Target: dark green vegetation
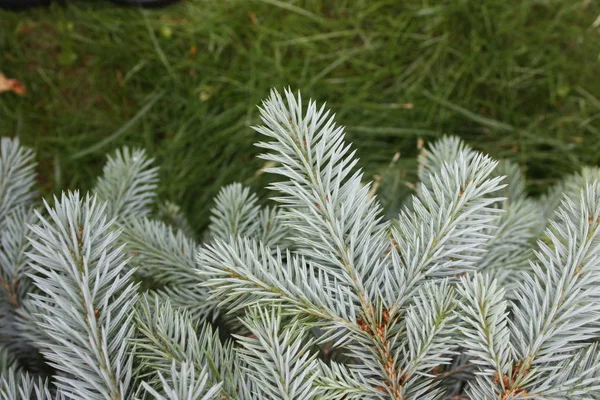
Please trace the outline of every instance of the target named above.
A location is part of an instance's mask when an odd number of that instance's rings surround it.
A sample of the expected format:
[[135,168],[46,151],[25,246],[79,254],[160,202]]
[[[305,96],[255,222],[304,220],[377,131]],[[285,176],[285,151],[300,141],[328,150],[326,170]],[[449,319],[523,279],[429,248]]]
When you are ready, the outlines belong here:
[[257,121],[257,103],[268,95],[268,88],[289,86],[333,108],[363,157],[362,164],[370,174],[380,173],[398,151],[403,154],[396,168],[414,170],[418,139],[429,141],[444,133],[460,135],[477,148],[497,157],[511,158],[526,168],[532,193],[538,193],[563,174],[600,161],[600,27],[593,23],[600,14],[600,3],[588,0],[549,1],[408,1],[386,0],[307,1],[267,0],[195,0],[160,11],[129,10],[94,1],[70,1],[67,5],[16,14],[0,11],[0,72],[24,82],[28,92],[22,97],[6,93],[0,95],[0,135],[16,135],[38,151],[42,187],[47,193],[69,188],[91,188],[109,150],[124,145],[145,147],[161,167],[161,196],[182,204],[197,228],[204,226],[213,196],[221,185],[236,180],[262,187],[261,162],[252,157],[259,151],[251,145],[259,137],[248,127]]

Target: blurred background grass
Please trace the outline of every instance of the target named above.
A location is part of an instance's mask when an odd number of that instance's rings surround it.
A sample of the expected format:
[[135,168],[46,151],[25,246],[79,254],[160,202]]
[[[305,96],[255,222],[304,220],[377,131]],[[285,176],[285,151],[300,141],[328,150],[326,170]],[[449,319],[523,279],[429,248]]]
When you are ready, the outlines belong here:
[[181,204],[198,230],[205,225],[213,196],[223,184],[238,180],[259,188],[264,185],[264,176],[255,175],[262,163],[255,159],[257,134],[248,127],[258,122],[256,105],[267,96],[269,88],[290,86],[333,109],[359,151],[361,162],[370,177],[384,170],[397,151],[402,154],[396,168],[412,172],[419,138],[427,142],[443,134],[458,134],[479,150],[518,161],[525,169],[534,195],[563,175],[600,160],[600,8],[595,0],[446,1],[348,0],[188,0],[167,9],[148,11],[120,8],[98,1],[76,1],[21,13],[0,12],[0,71],[25,83],[27,95],[0,94],[0,135],[17,136],[38,151],[40,179],[45,195],[69,188],[89,189],[105,161],[105,153],[123,145],[145,147],[161,167],[161,196]]

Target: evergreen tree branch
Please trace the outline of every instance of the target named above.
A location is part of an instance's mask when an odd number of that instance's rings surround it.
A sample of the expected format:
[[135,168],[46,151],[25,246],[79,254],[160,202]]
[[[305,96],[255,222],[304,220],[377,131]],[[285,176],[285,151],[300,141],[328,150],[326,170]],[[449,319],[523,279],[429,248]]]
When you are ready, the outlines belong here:
[[512,377],[508,390],[514,392],[521,390],[535,392],[536,388],[531,382],[542,373],[555,371],[555,364],[569,358],[573,352],[586,346],[589,341],[598,337],[600,317],[600,186],[597,182],[584,187],[576,204],[567,196],[557,212],[556,219],[547,229],[545,235],[550,243],[538,242],[537,261],[532,264],[532,276],[524,275],[513,302],[513,320],[510,327],[517,360],[513,366]]
[[419,188],[426,187],[431,190],[431,178],[440,174],[443,169],[445,164],[451,164],[457,161],[461,158],[467,163],[478,154],[474,150],[457,136],[446,136],[439,139],[422,149],[418,157],[418,168]]
[[510,335],[508,313],[507,309],[508,303],[504,298],[504,290],[498,287],[496,281],[492,281],[489,276],[477,273],[471,278],[462,277],[458,289],[461,299],[457,304],[460,311],[458,314],[463,322],[459,328],[462,334],[462,344],[467,354],[472,357],[470,361],[478,366],[478,376],[476,381],[472,383],[470,388],[473,398],[478,398],[475,394],[489,392],[482,398],[493,398],[493,396],[499,396],[507,389],[512,360],[514,359],[514,350],[510,341]]
[[432,371],[442,365],[450,364],[457,346],[456,340],[453,335],[455,328],[455,317],[454,310],[456,306],[454,290],[446,279],[439,284],[431,282],[422,286],[413,300],[413,305],[408,309],[406,317],[406,329],[401,332],[406,336],[399,341],[403,348],[396,350],[396,354],[407,354],[401,374],[405,382],[403,390],[407,398],[419,398],[427,393],[421,392],[422,388],[429,392],[438,383],[431,380],[434,376]]
[[343,128],[336,126],[322,106],[318,111],[315,102],[310,102],[304,114],[300,95],[296,99],[290,91],[285,92],[286,101],[274,90],[269,99],[262,104],[261,115],[264,125],[254,129],[273,141],[257,144],[270,152],[261,156],[265,160],[281,163],[280,167],[268,168],[267,172],[283,176],[286,180],[272,184],[270,188],[282,194],[274,199],[283,204],[294,223],[289,227],[295,231],[293,240],[304,247],[299,248],[299,252],[337,276],[342,282],[346,281],[365,305],[375,299],[375,276],[385,269],[382,260],[386,245],[385,229],[381,226],[381,208],[368,194],[369,187],[361,184],[362,172],[352,172],[358,160],[345,142]]
[[35,168],[36,164],[34,160],[35,155],[33,151],[20,145],[19,140],[4,137],[0,139],[0,232],[4,232],[6,225],[8,215],[16,209],[23,207],[28,208],[37,194],[33,189],[35,182]]
[[5,222],[5,229],[0,237],[0,281],[7,303],[14,309],[19,308],[24,298],[32,289],[31,283],[26,275],[29,272],[25,252],[29,250],[30,246],[27,238],[28,230],[28,226],[36,222],[36,216],[32,209],[17,208],[8,216]]
[[252,239],[239,238],[230,242],[217,240],[203,247],[197,258],[200,276],[206,281],[202,285],[210,289],[211,297],[219,301],[219,305],[227,307],[231,312],[247,308],[254,305],[280,304],[287,312],[301,313],[314,319],[321,319],[346,328],[355,328],[354,320],[356,313],[350,292],[322,271],[311,267],[302,257],[292,254],[288,251],[283,255],[280,250],[272,250]]
[[505,211],[501,217],[497,231],[487,245],[487,251],[478,264],[478,269],[489,274],[500,281],[509,296],[517,285],[521,272],[529,270],[529,260],[534,256],[533,249],[535,241],[539,236],[538,232],[542,229],[545,224],[542,213],[536,202],[528,199],[523,199],[506,203]]
[[211,212],[209,231],[211,236],[216,239],[227,240],[232,237],[246,237],[259,239],[266,247],[273,247],[279,245],[283,245],[288,234],[288,229],[281,223],[283,216],[280,209],[273,207],[261,208],[258,204],[258,197],[247,188],[238,183],[234,183],[223,188],[216,197],[215,204]]
[[40,378],[36,380],[27,373],[21,372],[11,367],[8,371],[0,376],[0,400],[34,399],[39,400],[64,400],[65,396],[60,391],[55,395],[52,394],[47,381]]
[[257,233],[254,237],[255,237],[268,247],[280,247],[287,248],[290,244],[288,239],[289,235],[289,228],[284,224],[282,222],[285,217],[283,210],[277,207],[265,207],[260,210],[258,217],[258,225],[259,225]]
[[17,360],[13,354],[5,347],[0,347],[0,376],[5,376],[11,368],[17,371],[19,370],[19,366]]
[[257,196],[254,193],[250,192],[250,188],[242,186],[240,183],[234,183],[222,188],[215,199],[215,205],[211,211],[209,231],[212,237],[225,240],[232,236],[245,236],[249,237],[253,236],[258,229],[258,216],[260,209]]
[[177,306],[184,307],[190,311],[196,320],[200,320],[214,313],[214,304],[208,301],[208,296],[205,289],[199,286],[202,282],[197,273],[195,258],[199,246],[181,231],[175,230],[162,222],[142,217],[140,218],[132,218],[122,223],[122,233],[120,238],[129,254],[133,256],[133,261],[139,266],[138,271],[163,293]]
[[133,216],[144,216],[148,215],[155,197],[158,179],[158,167],[152,167],[153,159],[149,159],[144,150],[137,149],[131,150],[126,147],[116,151],[114,155],[108,157],[108,161],[103,170],[103,176],[99,177],[94,191],[100,200],[107,202],[107,216],[111,218],[129,218]]
[[202,370],[198,373],[196,372],[193,364],[182,363],[180,364],[173,362],[170,376],[166,379],[159,371],[158,375],[162,385],[162,393],[160,393],[151,386],[144,382],[143,383],[144,388],[152,395],[155,400],[210,400],[219,398],[218,394],[221,385],[219,384],[209,387],[207,370]]
[[252,380],[259,393],[257,398],[268,398],[288,400],[316,400],[323,397],[317,397],[317,389],[314,384],[319,370],[315,352],[311,350],[314,342],[306,340],[307,332],[298,320],[294,320],[284,325],[282,320],[281,313],[275,307],[263,310],[257,307],[251,309],[244,320],[244,324],[252,336],[236,336],[240,345],[239,353],[241,358],[246,364],[248,378]]
[[319,398],[324,398],[332,400],[351,400],[374,399],[386,399],[386,389],[379,387],[381,382],[376,380],[370,381],[361,374],[359,370],[345,366],[344,364],[332,362],[328,365],[319,360],[320,370],[315,382],[317,382],[319,391]]
[[[258,145],[268,151],[262,158],[282,165],[266,170],[287,179],[270,187],[282,194],[275,199],[284,205],[297,235],[294,240],[301,245],[298,251],[314,262],[316,267],[335,277],[351,289],[357,309],[355,324],[359,327],[358,335],[352,338],[360,344],[352,347],[355,356],[362,360],[365,373],[383,380],[390,397],[403,400],[403,381],[388,327],[398,323],[398,318],[379,299],[382,281],[386,286],[385,294],[398,293],[396,286],[404,286],[387,271],[397,271],[390,267],[388,255],[390,246],[387,236],[387,225],[381,223],[381,208],[369,194],[369,187],[361,184],[362,172],[353,172],[357,160],[344,141],[343,128],[335,126],[328,113],[311,101],[304,113],[300,97],[294,97],[290,91],[286,91],[285,100],[275,91],[260,109],[264,125],[255,129],[272,141]],[[473,178],[476,183],[465,182],[463,190],[477,199],[500,188],[499,179],[485,181],[495,164],[482,156],[473,163],[461,162],[456,169],[457,177],[442,176],[443,184]],[[477,221],[460,233],[469,235],[455,247],[465,246],[476,238],[490,238],[478,232],[496,217],[485,207],[499,199],[482,200],[480,207],[486,209]],[[451,194],[457,197],[463,195],[457,190]],[[426,193],[428,203],[432,196]],[[441,181],[438,185],[445,190]]]
[[557,211],[564,199],[567,198],[575,202],[579,201],[581,189],[593,182],[600,181],[600,167],[595,166],[591,167],[588,166],[577,172],[567,176],[550,188],[547,193],[540,197],[539,201],[539,205],[543,212],[545,221],[553,220],[557,215]]
[[11,352],[17,356],[22,365],[34,370],[41,359],[38,351],[21,328],[24,322],[22,314],[23,306],[28,294],[33,291],[33,285],[27,274],[32,272],[27,263],[25,252],[31,249],[27,236],[29,230],[28,225],[36,222],[37,218],[32,209],[25,209],[21,207],[15,210],[6,218],[5,229],[0,236],[0,343],[9,348]]
[[177,369],[183,368],[183,364],[193,366],[196,371],[205,371],[208,375],[208,382],[212,387],[221,384],[219,391],[221,398],[226,399],[248,398],[253,388],[248,386],[245,381],[245,377],[231,343],[222,344],[217,333],[213,331],[209,325],[205,323],[199,330],[187,311],[174,309],[168,301],[161,301],[157,298],[152,299],[148,296],[144,296],[139,303],[136,315],[136,322],[140,334],[135,343],[138,350],[136,356],[141,362],[141,370],[138,377],[146,380],[146,384],[155,387],[159,383],[155,374],[159,372],[165,374],[170,372],[175,364]]
[[125,274],[126,263],[122,249],[116,246],[119,233],[112,228],[112,222],[107,221],[104,205],[98,204],[95,198],[81,199],[77,192],[55,199],[54,209],[45,203],[49,216],[48,220],[38,213],[39,224],[31,227],[32,236],[31,241],[32,251],[27,254],[36,273],[30,277],[43,295],[33,295],[35,306],[43,312],[37,324],[47,333],[46,339],[39,344],[51,365],[63,373],[57,377],[57,387],[62,390],[65,396],[72,399],[126,399],[129,394],[133,359],[129,341],[133,334],[132,314],[131,310],[137,299],[136,288],[130,281],[132,270]]
[[595,400],[600,399],[600,350],[598,342],[585,345],[566,359],[557,365],[556,368],[539,378],[537,384],[534,383],[535,388],[535,393],[538,397],[551,400],[568,399],[586,399]]
[[421,196],[413,198],[413,211],[403,211],[392,228],[393,245],[391,249],[393,278],[384,283],[384,290],[394,313],[404,307],[425,279],[460,275],[476,270],[478,263],[485,254],[485,245],[492,239],[500,210],[492,206],[500,199],[491,196],[501,188],[501,177],[490,179],[489,177],[496,165],[494,161],[480,154],[470,155],[459,154],[456,163],[444,164],[440,173],[430,177],[431,190],[424,185],[421,189]]
[[[310,102],[304,113],[300,96],[296,97],[288,90],[285,94],[285,100],[274,90],[261,109],[261,115],[264,125],[255,129],[272,141],[257,144],[270,152],[261,156],[265,160],[280,163],[280,167],[270,168],[266,171],[282,176],[286,180],[272,184],[270,188],[282,194],[275,199],[284,205],[293,223],[290,227],[295,233],[293,240],[300,245],[298,251],[315,263],[315,267],[321,268],[351,289],[357,309],[355,325],[359,327],[357,340],[372,341],[377,351],[368,353],[362,360],[371,365],[370,371],[388,382],[388,389],[397,386],[398,375],[385,337],[376,334],[383,312],[376,304],[381,276],[386,270],[386,260],[385,251],[388,245],[385,226],[381,225],[381,207],[369,194],[369,186],[361,185],[362,172],[352,172],[358,161],[344,140],[344,131],[342,127],[337,127],[323,106],[318,110],[314,102]],[[400,394],[396,389],[392,397],[400,399]]]
[[[505,203],[512,203],[524,200],[526,197],[526,184],[524,175],[519,165],[508,160],[499,160],[498,164],[493,174],[495,176],[505,176],[505,181],[506,185],[500,193],[506,198]],[[506,205],[502,208],[506,209]]]

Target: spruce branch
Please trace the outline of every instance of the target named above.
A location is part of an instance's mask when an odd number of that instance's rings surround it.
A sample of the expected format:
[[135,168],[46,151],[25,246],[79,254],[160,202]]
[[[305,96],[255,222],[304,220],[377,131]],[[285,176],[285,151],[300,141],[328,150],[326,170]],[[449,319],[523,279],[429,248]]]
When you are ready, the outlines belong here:
[[0,232],[3,232],[6,226],[7,218],[14,210],[22,207],[26,208],[30,206],[36,194],[33,188],[35,181],[35,168],[36,164],[34,160],[35,155],[33,151],[22,146],[17,138],[13,139],[4,137],[0,139]]
[[425,147],[423,147],[418,157],[418,167],[419,187],[426,187],[431,188],[431,177],[438,175],[442,170],[445,164],[451,164],[458,161],[459,157],[468,162],[478,153],[458,137],[454,136],[446,136]]
[[204,324],[198,329],[197,325],[187,311],[174,309],[169,301],[161,301],[158,297],[143,296],[138,305],[136,313],[136,322],[139,332],[139,336],[135,342],[137,350],[136,356],[140,363],[141,372],[137,375],[146,381],[146,385],[154,387],[159,386],[162,381],[155,373],[168,374],[174,368],[178,369],[183,368],[183,363],[193,367],[197,371],[205,371],[208,375],[208,385],[215,387],[221,384],[219,388],[220,398],[226,399],[249,398],[253,388],[245,382],[245,376],[238,361],[231,342],[222,344],[217,333],[208,324]]
[[[297,251],[309,259],[313,268],[321,269],[347,287],[352,296],[356,315],[353,339],[357,344],[349,347],[354,356],[360,359],[365,375],[385,382],[383,388],[394,399],[408,398],[403,387],[405,383],[394,341],[394,325],[399,324],[399,316],[388,309],[395,301],[380,302],[381,284],[387,285],[384,291],[390,297],[394,297],[402,285],[393,274],[396,268],[391,268],[389,260],[390,246],[387,224],[382,223],[380,206],[369,194],[369,186],[361,184],[362,172],[352,172],[358,160],[344,141],[343,128],[336,126],[322,106],[319,110],[311,101],[304,112],[300,96],[296,97],[289,91],[285,92],[285,101],[275,90],[260,110],[264,125],[255,129],[272,141],[258,144],[269,152],[260,157],[281,165],[266,170],[287,179],[270,186],[281,194],[275,199],[283,204],[291,222],[290,226],[295,232],[294,240],[301,245]],[[490,238],[478,232],[496,216],[485,207],[498,199],[485,200],[480,197],[499,188],[499,179],[487,181],[487,177],[496,164],[479,155],[474,163],[461,162],[455,169],[456,175],[441,176],[445,183],[472,178],[476,183],[467,182],[451,194],[456,197],[463,197],[460,188],[479,201],[472,207],[485,209],[472,226],[463,228],[462,234],[469,234],[456,247],[466,246],[477,238]],[[431,195],[425,200],[434,202]],[[456,202],[462,206],[462,199]]]
[[[442,171],[444,164],[450,164],[457,161],[462,157],[466,162],[470,162],[478,153],[461,139],[455,136],[446,136],[439,139],[422,149],[418,157],[418,175],[420,182],[420,186],[425,186],[431,189],[431,182],[430,177],[437,175]],[[525,179],[519,165],[508,160],[500,160],[491,174],[492,177],[497,177],[504,176],[506,184],[500,194],[508,201],[515,201],[525,199]]]
[[376,380],[369,381],[359,370],[352,368],[340,363],[332,362],[328,365],[319,360],[319,365],[320,369],[315,381],[318,385],[319,395],[326,399],[335,400],[351,400],[374,399],[386,399],[385,390],[380,387],[381,382]]
[[489,178],[497,163],[489,158],[480,154],[459,154],[456,162],[443,164],[441,171],[436,175],[430,176],[429,180],[431,187],[423,186],[419,198],[413,198],[413,211],[403,211],[392,228],[393,246],[391,246],[393,278],[385,282],[384,290],[393,311],[399,310],[409,301],[424,279],[456,276],[476,270],[479,262],[485,253],[485,246],[492,238],[501,211],[492,206],[500,199],[491,196],[502,188],[501,177]]
[[524,175],[519,165],[508,160],[499,160],[498,164],[494,172],[494,176],[506,176],[505,181],[506,185],[501,194],[506,198],[506,202],[510,203],[520,201],[526,199],[526,184]]
[[17,360],[13,354],[5,347],[0,347],[0,376],[5,376],[11,368],[19,371],[19,366]]
[[258,225],[259,225],[257,233],[254,237],[255,237],[267,246],[272,247],[279,247],[286,248],[290,246],[289,239],[289,228],[282,222],[285,217],[283,210],[278,207],[272,206],[262,207],[258,216]]
[[59,391],[54,396],[49,388],[47,380],[42,380],[41,378],[35,379],[25,372],[24,373],[14,368],[10,368],[5,374],[4,371],[0,377],[0,400],[34,399],[39,400],[64,400],[65,396]]
[[250,192],[250,188],[245,187],[238,183],[234,183],[222,188],[216,197],[214,206],[211,211],[209,231],[212,237],[225,240],[232,236],[245,236],[249,237],[253,236],[258,229],[258,215],[260,211],[260,206],[258,206],[258,198],[255,194]]
[[152,167],[153,159],[148,158],[145,151],[140,149],[130,149],[126,147],[116,151],[108,160],[103,170],[103,176],[99,177],[94,191],[100,200],[107,202],[107,216],[111,218],[129,218],[133,216],[145,216],[149,214],[151,206],[155,198],[158,178],[158,167]]
[[209,302],[206,290],[199,286],[202,282],[197,273],[195,258],[198,248],[196,242],[188,237],[181,230],[176,230],[162,222],[143,217],[131,218],[121,224],[122,232],[120,239],[124,245],[127,252],[133,256],[133,261],[139,266],[138,271],[175,304],[189,310],[198,321],[214,313],[214,305]]
[[541,210],[534,200],[527,199],[519,199],[505,204],[505,212],[501,215],[498,227],[493,238],[488,242],[486,247],[487,251],[478,264],[478,269],[489,274],[502,282],[508,296],[516,286],[522,271],[529,269],[529,260],[534,256],[533,249],[535,242],[539,237],[539,232],[545,224]]
[[7,217],[4,231],[0,236],[0,343],[5,346],[18,358],[21,365],[36,373],[42,365],[42,358],[29,333],[32,322],[26,315],[29,300],[28,295],[34,291],[34,286],[27,274],[33,272],[27,262],[26,252],[31,249],[27,236],[29,232],[28,226],[36,222],[37,218],[33,210],[20,207],[15,210]]
[[[260,207],[256,196],[238,183],[226,187],[217,195],[207,243],[200,245],[191,238],[191,230],[177,206],[163,202],[151,216],[158,172],[143,151],[124,149],[111,156],[91,198],[66,193],[45,213],[32,211],[33,155],[15,140],[2,139],[0,155],[0,398],[117,399],[180,399],[431,400],[454,399],[501,400],[600,400],[600,197],[599,168],[587,168],[543,197],[546,205],[525,198],[525,177],[515,163],[492,160],[454,137],[445,138],[424,149],[419,158],[420,185],[395,220],[387,221],[376,197],[377,185],[365,184],[355,153],[330,113],[310,100],[307,105],[288,90],[283,96],[274,91],[261,107],[263,143],[268,172],[277,175],[273,188],[278,207]],[[31,378],[36,371],[23,360],[36,351],[39,346],[54,374],[52,383]],[[215,331],[205,318],[225,323],[227,333]],[[139,296],[138,277],[152,289]]]
[[26,275],[29,271],[26,258],[25,253],[30,247],[27,237],[28,231],[28,226],[36,222],[36,216],[32,209],[17,208],[6,218],[4,231],[0,237],[0,283],[3,290],[2,294],[12,309],[16,309],[20,307],[22,302],[26,295],[32,290],[31,283]]
[[542,196],[539,200],[539,205],[544,213],[544,221],[552,220],[557,215],[557,211],[565,197],[575,201],[579,200],[581,189],[585,187],[589,184],[600,180],[600,168],[596,166],[592,167],[587,166],[577,172],[567,176],[550,188],[547,193]]
[[145,217],[129,219],[121,224],[122,231],[119,239],[124,243],[125,249],[132,256],[135,263],[139,265],[138,270],[145,275],[148,275],[159,284],[181,284],[193,277],[195,268],[195,257],[198,247],[195,241],[184,235],[182,231],[176,230],[162,222]]
[[273,251],[254,239],[238,238],[231,242],[218,240],[204,246],[198,254],[197,262],[200,269],[199,274],[204,280],[203,286],[209,288],[212,298],[219,301],[219,306],[227,307],[231,312],[248,308],[255,305],[264,305],[279,304],[288,312],[302,313],[313,320],[320,319],[347,327],[354,326],[353,321],[356,313],[350,293],[334,279],[318,269],[311,267],[303,257],[293,254],[289,251],[283,253],[278,249]]
[[173,362],[170,376],[165,377],[159,371],[158,375],[162,385],[162,393],[159,392],[145,382],[143,382],[143,387],[152,395],[155,400],[211,400],[219,398],[220,383],[211,387],[208,383],[208,373],[204,370],[196,372],[193,364],[182,363],[180,364]]
[[271,185],[271,189],[278,191],[281,196],[274,198],[285,207],[291,221],[290,228],[294,230],[293,240],[300,245],[298,252],[306,257],[318,268],[335,277],[341,286],[348,286],[353,303],[352,312],[356,317],[353,324],[359,328],[355,339],[373,342],[366,352],[364,348],[354,347],[371,372],[385,381],[392,397],[401,399],[398,371],[386,337],[376,333],[384,312],[377,301],[380,280],[386,269],[386,251],[388,244],[386,225],[382,225],[381,207],[369,194],[369,185],[362,186],[362,172],[352,172],[358,161],[350,147],[345,143],[343,127],[338,127],[323,106],[318,110],[315,103],[311,101],[304,112],[300,95],[296,97],[287,89],[284,100],[275,90],[259,111],[264,125],[254,129],[272,141],[257,144],[268,152],[260,157],[281,165],[266,170],[285,179]]
[[529,384],[536,375],[555,369],[555,364],[569,357],[572,352],[582,348],[590,340],[598,337],[600,323],[600,184],[594,183],[585,187],[580,193],[579,202],[574,202],[567,196],[556,214],[556,218],[547,229],[545,235],[550,240],[548,244],[540,241],[536,253],[537,262],[532,264],[532,276],[524,275],[523,280],[516,292],[512,308],[514,317],[510,327],[517,359],[513,372],[514,376],[508,389],[513,392],[519,390],[535,391]]
[[247,188],[238,183],[234,183],[223,188],[216,197],[215,205],[212,210],[211,221],[209,228],[210,235],[215,239],[227,240],[231,237],[246,237],[261,240],[264,245],[271,247],[284,245],[289,230],[282,223],[283,216],[281,210],[276,207],[269,207],[261,208],[258,204],[258,197]]
[[47,334],[45,340],[39,343],[50,364],[63,373],[57,376],[57,387],[62,390],[65,396],[72,399],[126,399],[130,390],[133,357],[129,342],[134,330],[131,310],[137,299],[136,288],[130,281],[132,270],[125,272],[126,264],[122,248],[117,247],[118,231],[113,230],[112,221],[107,221],[105,205],[98,203],[95,197],[80,198],[77,192],[55,199],[54,208],[45,203],[48,214],[48,219],[37,213],[39,223],[31,227],[31,251],[27,254],[36,273],[29,276],[43,295],[33,295],[35,306],[42,312],[37,323]]
[[[429,280],[461,275],[476,270],[485,252],[485,247],[492,239],[496,231],[499,210],[495,205],[503,199],[495,196],[502,187],[501,181],[503,177],[492,177],[496,162],[467,148],[459,148],[452,155],[454,161],[442,162],[434,168],[437,172],[428,176],[427,185],[421,185],[419,196],[414,196],[411,211],[404,210],[392,227],[391,263],[390,278],[382,282],[382,290],[387,299],[389,319],[401,321],[411,303],[415,301],[415,295]],[[400,391],[407,398],[437,398],[442,395],[442,391],[434,389],[438,383],[438,379],[418,379],[414,382],[410,381],[411,376],[402,368]],[[406,334],[402,325],[397,322],[390,326],[388,335],[395,354],[405,354],[405,346],[397,338]],[[445,346],[445,358],[436,359],[438,366],[451,362],[448,356],[455,350],[450,341]],[[438,357],[443,356],[443,352],[438,351],[433,354]]]
[[5,346],[26,366],[33,367],[33,361],[37,360],[37,352],[28,341],[24,340],[18,326],[19,320],[19,311],[26,296],[32,289],[31,282],[26,275],[29,271],[23,252],[28,249],[27,232],[27,224],[34,222],[35,216],[30,208],[36,194],[33,188],[35,181],[35,170],[34,154],[31,150],[21,146],[18,139],[2,138],[0,142],[0,343]]
[[478,375],[470,388],[473,398],[478,398],[474,393],[481,393],[491,390],[493,394],[487,393],[482,399],[496,395],[500,396],[507,388],[507,377],[511,368],[511,363],[514,358],[514,349],[510,341],[510,336],[508,312],[508,303],[504,298],[504,290],[498,286],[497,282],[491,280],[489,276],[477,273],[471,278],[463,277],[457,289],[461,299],[457,304],[460,311],[458,314],[463,322],[459,328],[462,334],[462,344],[467,354],[472,357],[470,361],[478,366]]
[[421,387],[430,390],[435,385],[431,380],[434,376],[432,371],[442,365],[450,364],[456,349],[457,343],[453,335],[455,328],[455,317],[454,310],[456,306],[454,290],[447,279],[439,283],[429,282],[423,285],[413,300],[413,305],[407,310],[404,342],[402,352],[396,351],[396,354],[404,354],[408,356],[401,371],[405,384],[403,389],[409,398],[417,398],[426,394],[419,391]]
[[[553,221],[546,230],[547,241],[538,241],[537,260],[532,262],[530,274],[524,273],[510,303],[511,319],[506,316],[507,305],[501,290],[487,278],[476,276],[473,281],[464,280],[460,290],[466,301],[458,304],[463,312],[462,317],[467,326],[462,329],[466,337],[465,347],[469,349],[481,371],[469,387],[471,396],[482,399],[513,398],[561,398],[554,393],[575,393],[577,398],[592,398],[600,377],[594,368],[589,367],[589,360],[598,357],[597,348],[589,343],[596,340],[600,331],[600,285],[600,185],[596,183],[586,186],[580,193],[579,201],[575,202],[566,196]],[[573,375],[561,374],[557,368],[569,369]]]
[[586,399],[595,400],[600,399],[600,349],[597,341],[590,344],[585,345],[569,357],[557,365],[556,368],[537,379],[537,382],[532,385],[536,387],[535,395],[541,398],[553,400],[566,399]]
[[238,353],[246,365],[247,375],[254,383],[259,399],[266,398],[289,400],[316,400],[324,397],[317,397],[317,389],[314,384],[319,370],[315,352],[311,350],[313,342],[306,339],[307,335],[306,328],[297,320],[292,320],[284,325],[281,314],[275,307],[264,309],[254,307],[247,313],[244,324],[252,336],[236,336],[240,346]]
[[[489,204],[489,207],[503,209],[500,218],[490,224],[484,231],[491,238],[487,242],[478,244],[478,248],[485,251],[476,265],[478,270],[485,270],[504,282],[508,285],[514,285],[515,271],[528,268],[528,260],[532,255],[533,242],[537,239],[545,224],[540,207],[533,201],[525,198],[525,180],[521,170],[517,164],[506,160],[500,160],[489,174],[489,178],[504,177],[505,185],[493,193],[499,201]],[[432,176],[441,174],[445,164],[452,164],[464,160],[467,164],[475,162],[478,153],[460,139],[456,137],[445,137],[435,142],[428,147],[423,149],[419,157],[419,176],[422,181],[421,185],[422,189],[432,191]]]
[[281,164],[266,171],[285,178],[269,187],[282,194],[274,199],[283,205],[290,217],[293,240],[301,246],[298,251],[349,285],[365,305],[374,300],[376,289],[374,284],[380,272],[384,269],[382,260],[386,247],[385,229],[381,225],[381,209],[378,203],[368,195],[369,187],[361,184],[362,172],[352,172],[358,161],[349,145],[345,143],[343,127],[337,127],[323,106],[318,110],[314,102],[310,102],[304,113],[301,97],[296,97],[288,90],[285,94],[285,100],[274,90],[261,109],[261,115],[264,125],[254,129],[272,141],[260,142],[258,146],[268,151],[259,158]]
[[[45,365],[39,365],[42,357],[39,353],[40,349],[38,344],[44,342],[48,341],[48,332],[37,323],[42,319],[40,317],[44,311],[34,299],[34,294],[39,294],[36,287],[36,291],[27,296],[23,301],[20,308],[17,311],[17,318],[14,319],[15,327],[12,334],[15,340],[20,340],[19,346],[35,346],[35,349],[29,348],[25,354],[28,361],[38,362],[37,366],[29,362],[27,366],[34,372],[36,367],[45,367]],[[31,359],[34,354],[36,359]]]

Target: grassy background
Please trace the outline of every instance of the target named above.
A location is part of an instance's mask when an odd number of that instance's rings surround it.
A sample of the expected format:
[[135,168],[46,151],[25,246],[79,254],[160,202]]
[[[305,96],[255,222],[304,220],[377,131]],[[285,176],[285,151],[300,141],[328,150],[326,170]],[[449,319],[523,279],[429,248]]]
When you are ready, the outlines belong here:
[[402,155],[399,168],[413,168],[418,138],[428,141],[444,133],[458,134],[478,149],[519,162],[526,169],[532,193],[538,193],[563,174],[600,161],[600,28],[593,24],[600,14],[599,2],[593,0],[543,1],[524,0],[448,1],[346,0],[190,0],[161,11],[144,11],[120,8],[98,1],[75,1],[18,14],[0,11],[0,71],[25,83],[27,95],[0,94],[0,135],[17,136],[38,150],[40,182],[47,194],[68,188],[90,189],[104,162],[106,153],[123,144],[145,147],[161,166],[161,195],[183,205],[197,229],[205,225],[212,198],[220,186],[237,179],[260,188],[266,178],[255,175],[261,164],[252,145],[259,137],[248,126],[257,122],[257,105],[268,93],[269,88],[289,86],[333,108],[355,144],[369,176],[381,170],[399,150]]

